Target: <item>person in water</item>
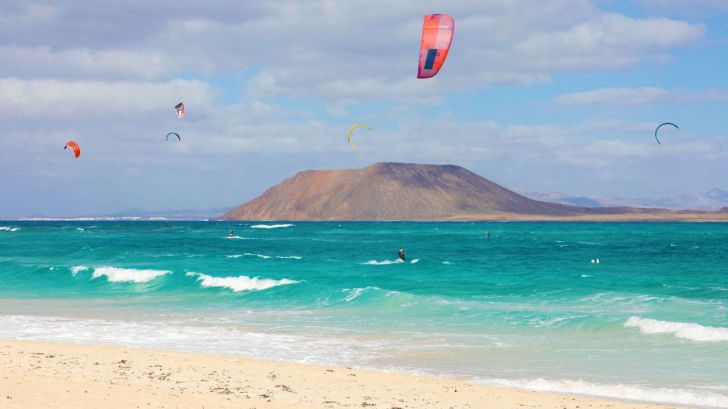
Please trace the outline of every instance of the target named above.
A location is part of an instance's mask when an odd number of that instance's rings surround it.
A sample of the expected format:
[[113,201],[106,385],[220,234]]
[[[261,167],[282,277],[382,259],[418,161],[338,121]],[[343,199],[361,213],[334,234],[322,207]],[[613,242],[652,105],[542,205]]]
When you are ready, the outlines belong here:
[[228,237],[230,237],[234,236],[234,231],[231,229],[229,229],[229,232]]
[[403,248],[401,248],[399,249],[399,253],[398,255],[400,260],[405,261],[406,261],[406,256],[405,252]]

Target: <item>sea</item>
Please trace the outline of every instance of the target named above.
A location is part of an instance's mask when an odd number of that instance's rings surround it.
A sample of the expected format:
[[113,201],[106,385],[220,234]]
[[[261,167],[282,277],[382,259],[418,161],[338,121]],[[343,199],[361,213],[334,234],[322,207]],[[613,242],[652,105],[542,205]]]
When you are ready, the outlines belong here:
[[[643,401],[728,408],[728,223],[473,222],[443,223],[384,222],[324,222],[106,221],[89,219],[81,221],[0,221],[0,339],[110,345],[236,355],[262,359],[352,367],[459,378],[485,384]],[[406,251],[407,261],[397,260],[400,247]]]

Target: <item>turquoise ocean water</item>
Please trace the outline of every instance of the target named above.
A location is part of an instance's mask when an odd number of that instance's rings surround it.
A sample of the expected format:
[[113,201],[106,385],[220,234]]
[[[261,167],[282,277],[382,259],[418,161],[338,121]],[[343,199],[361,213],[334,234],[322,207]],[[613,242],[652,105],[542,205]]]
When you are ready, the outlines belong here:
[[[86,221],[0,221],[0,338],[106,344],[243,355],[256,358],[374,368],[462,377],[491,384],[623,398],[728,408],[728,224],[705,223],[325,223],[122,222]],[[399,247],[407,249],[407,263],[396,262]],[[231,227],[236,236],[226,237]]]

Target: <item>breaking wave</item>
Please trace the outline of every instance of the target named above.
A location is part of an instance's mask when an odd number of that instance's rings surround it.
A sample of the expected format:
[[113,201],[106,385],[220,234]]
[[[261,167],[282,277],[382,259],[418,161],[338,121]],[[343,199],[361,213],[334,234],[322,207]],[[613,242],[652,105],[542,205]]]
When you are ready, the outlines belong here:
[[693,390],[669,388],[652,388],[640,386],[620,384],[597,384],[579,380],[547,380],[539,378],[535,379],[514,380],[504,379],[483,379],[482,382],[493,385],[533,390],[588,395],[608,398],[627,399],[639,401],[715,407],[728,408],[728,397],[722,394],[700,390]]
[[365,292],[371,290],[381,290],[381,288],[373,286],[366,286],[368,287],[361,288],[345,289],[341,291],[348,292],[348,295],[343,299],[347,302],[350,302],[357,298]]
[[280,224],[268,225],[261,224],[257,225],[253,225],[249,227],[257,229],[269,229],[282,228],[286,228],[294,226],[293,224]]
[[82,266],[74,266],[70,268],[72,275],[77,275],[80,271],[84,271],[90,269],[90,267],[80,265]]
[[150,281],[160,276],[171,274],[171,271],[161,270],[151,270],[129,269],[105,266],[95,268],[91,278],[98,278],[105,276],[109,282],[127,282],[142,283]]
[[202,287],[221,287],[230,289],[234,292],[249,291],[258,291],[284,285],[296,284],[300,281],[285,279],[278,280],[244,276],[222,277],[216,277],[200,273],[193,272],[189,272],[185,274],[190,277],[195,277]]
[[242,255],[247,256],[252,256],[265,259],[271,258],[271,256],[264,255],[255,253],[245,253]]
[[696,323],[676,322],[663,321],[632,316],[626,321],[624,326],[630,328],[639,328],[643,334],[672,334],[677,338],[701,342],[715,342],[728,341],[728,328],[704,326]]
[[303,258],[300,256],[271,256],[255,253],[244,253],[243,256],[252,256],[264,259],[276,258],[277,259],[294,259],[299,260]]

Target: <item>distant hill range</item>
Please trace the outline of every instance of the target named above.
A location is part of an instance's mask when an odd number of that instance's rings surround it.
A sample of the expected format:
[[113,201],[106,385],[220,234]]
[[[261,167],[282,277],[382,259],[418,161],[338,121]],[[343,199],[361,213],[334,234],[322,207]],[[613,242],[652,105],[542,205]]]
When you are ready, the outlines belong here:
[[728,206],[728,192],[716,188],[701,194],[681,195],[668,198],[658,199],[638,198],[632,199],[614,196],[571,196],[558,193],[548,193],[532,192],[517,190],[518,193],[533,199],[543,201],[547,201],[564,204],[588,207],[612,207],[616,206],[625,207],[636,207],[678,209],[711,210],[717,210]]
[[451,165],[430,165],[399,163],[377,163],[362,169],[312,170],[302,171],[274,186],[256,198],[230,210],[221,217],[226,220],[405,220],[425,221],[444,220],[709,220],[728,221],[728,212],[691,211],[628,207],[589,207],[535,200],[509,190],[462,167]]

